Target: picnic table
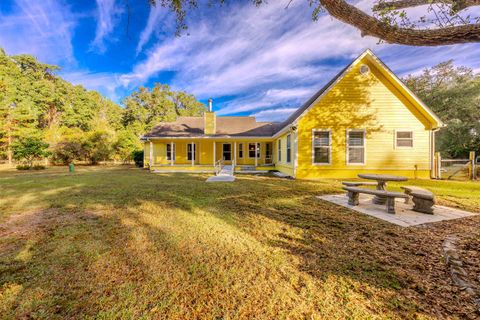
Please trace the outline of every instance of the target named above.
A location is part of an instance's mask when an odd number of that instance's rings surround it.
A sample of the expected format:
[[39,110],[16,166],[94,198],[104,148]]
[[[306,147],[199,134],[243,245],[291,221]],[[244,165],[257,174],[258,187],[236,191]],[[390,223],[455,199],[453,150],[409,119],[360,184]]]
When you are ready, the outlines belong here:
[[[390,175],[376,174],[358,174],[358,177],[363,179],[372,180],[376,180],[377,184],[376,189],[386,191],[386,182],[389,181],[407,181],[408,179],[407,177]],[[387,200],[387,198],[383,196],[377,195],[375,195],[373,199],[373,203],[378,204],[385,204]]]

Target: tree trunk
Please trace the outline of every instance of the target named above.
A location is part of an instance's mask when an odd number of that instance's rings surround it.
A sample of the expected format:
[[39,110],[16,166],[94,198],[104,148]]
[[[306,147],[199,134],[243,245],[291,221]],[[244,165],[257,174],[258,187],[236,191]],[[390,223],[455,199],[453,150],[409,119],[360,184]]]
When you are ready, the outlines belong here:
[[9,131],[8,135],[7,146],[7,150],[8,164],[11,165],[12,165],[12,156],[11,143],[12,141],[11,136]]
[[389,43],[418,46],[433,46],[463,43],[476,42],[480,42],[480,23],[428,29],[418,29],[404,28],[387,24],[371,16],[359,9],[343,0],[319,0],[321,4],[329,14],[339,20],[358,28],[361,32],[361,36],[371,36],[379,38]]

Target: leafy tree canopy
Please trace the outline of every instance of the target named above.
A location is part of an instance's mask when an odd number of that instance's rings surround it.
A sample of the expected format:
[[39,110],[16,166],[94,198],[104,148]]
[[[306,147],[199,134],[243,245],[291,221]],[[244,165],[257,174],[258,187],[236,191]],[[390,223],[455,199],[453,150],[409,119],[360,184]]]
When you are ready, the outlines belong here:
[[405,80],[406,84],[447,124],[446,128],[441,129],[437,136],[437,146],[438,150],[443,152],[445,156],[454,157],[467,157],[470,151],[476,151],[480,156],[480,75],[474,73],[471,69],[464,67],[456,67],[451,60],[440,64],[429,69],[425,69],[422,74],[414,76],[408,76]]
[[83,160],[95,163],[106,160],[117,159],[123,161],[131,161],[133,151],[141,148],[139,137],[161,121],[172,121],[182,115],[201,115],[205,107],[192,95],[182,92],[173,91],[166,85],[157,84],[153,89],[141,88],[125,99],[125,108],[107,99],[97,92],[88,90],[81,86],[71,84],[57,75],[58,67],[42,63],[30,55],[9,56],[0,47],[0,158],[14,159],[28,159],[19,155],[25,153],[18,148],[28,142],[29,150],[34,146],[39,148],[39,153],[28,161],[33,161],[46,154],[41,152],[44,145],[25,139],[34,136],[41,136],[43,141],[53,153],[52,160],[61,163],[68,163],[78,160]]
[[45,158],[49,155],[48,148],[49,145],[43,141],[40,137],[32,136],[28,137],[23,137],[15,141],[12,146],[13,153],[14,159],[20,161],[24,161],[29,167],[33,167],[33,161],[39,159]]
[[124,120],[124,125],[133,129],[135,133],[145,132],[151,129],[160,122],[166,122],[173,121],[179,116],[201,116],[206,109],[205,105],[201,103],[192,95],[182,91],[178,92],[174,91],[167,85],[157,83],[152,89],[141,87],[124,100],[125,109]]

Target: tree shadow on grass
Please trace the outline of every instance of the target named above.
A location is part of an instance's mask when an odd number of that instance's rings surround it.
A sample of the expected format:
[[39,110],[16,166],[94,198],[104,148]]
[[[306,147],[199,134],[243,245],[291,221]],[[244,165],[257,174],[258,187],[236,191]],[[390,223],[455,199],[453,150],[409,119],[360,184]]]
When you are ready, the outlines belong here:
[[[280,229],[261,240],[273,246],[281,248],[301,259],[301,270],[317,278],[325,280],[332,274],[352,279],[358,283],[374,287],[386,292],[384,303],[387,308],[395,310],[401,317],[416,314],[425,314],[437,317],[450,317],[454,315],[474,319],[477,315],[468,297],[452,284],[443,260],[442,243],[448,234],[464,234],[473,233],[469,238],[473,242],[479,231],[474,231],[479,221],[478,217],[453,221],[449,221],[411,228],[402,228],[362,214],[316,199],[315,196],[324,193],[326,188],[317,191],[314,182],[310,187],[303,185],[296,190],[296,182],[292,182],[291,189],[279,191],[270,187],[272,182],[259,179],[247,188],[252,193],[262,190],[262,198],[243,195],[227,196],[218,200],[224,203],[232,214],[241,216],[235,221],[247,228],[253,227],[245,223],[249,216],[260,215],[298,229],[302,235],[293,237]],[[341,191],[337,186],[334,193]]]
[[[121,317],[158,316],[182,318],[248,317],[271,318],[284,316],[299,317],[308,315],[366,317],[365,309],[349,306],[356,301],[374,314],[404,317],[416,314],[436,317],[465,316],[472,315],[470,305],[455,298],[462,295],[449,282],[440,251],[444,233],[471,230],[478,219],[463,220],[461,224],[450,222],[424,227],[403,229],[316,199],[315,195],[339,190],[334,183],[289,181],[264,177],[239,176],[234,184],[205,184],[206,175],[161,174],[155,175],[135,171],[130,174],[123,172],[90,173],[76,177],[61,177],[47,186],[32,185],[30,189],[21,182],[6,192],[7,203],[19,193],[33,194],[30,201],[39,206],[48,204],[46,220],[28,233],[2,239],[0,249],[1,283],[6,314],[15,317],[74,317],[80,314],[86,316]],[[344,285],[324,293],[324,299],[332,299],[335,308],[327,311],[319,293],[332,283]],[[343,290],[351,294],[342,298]],[[311,283],[302,273],[315,280]],[[291,258],[298,259],[298,263],[290,262]]]

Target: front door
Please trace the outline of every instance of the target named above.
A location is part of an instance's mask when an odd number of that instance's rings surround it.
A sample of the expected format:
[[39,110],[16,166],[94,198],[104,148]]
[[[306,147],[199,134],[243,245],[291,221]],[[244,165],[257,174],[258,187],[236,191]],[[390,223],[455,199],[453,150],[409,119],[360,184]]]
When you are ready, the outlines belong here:
[[222,159],[225,161],[231,161],[232,159],[232,148],[231,144],[223,144],[222,153]]

